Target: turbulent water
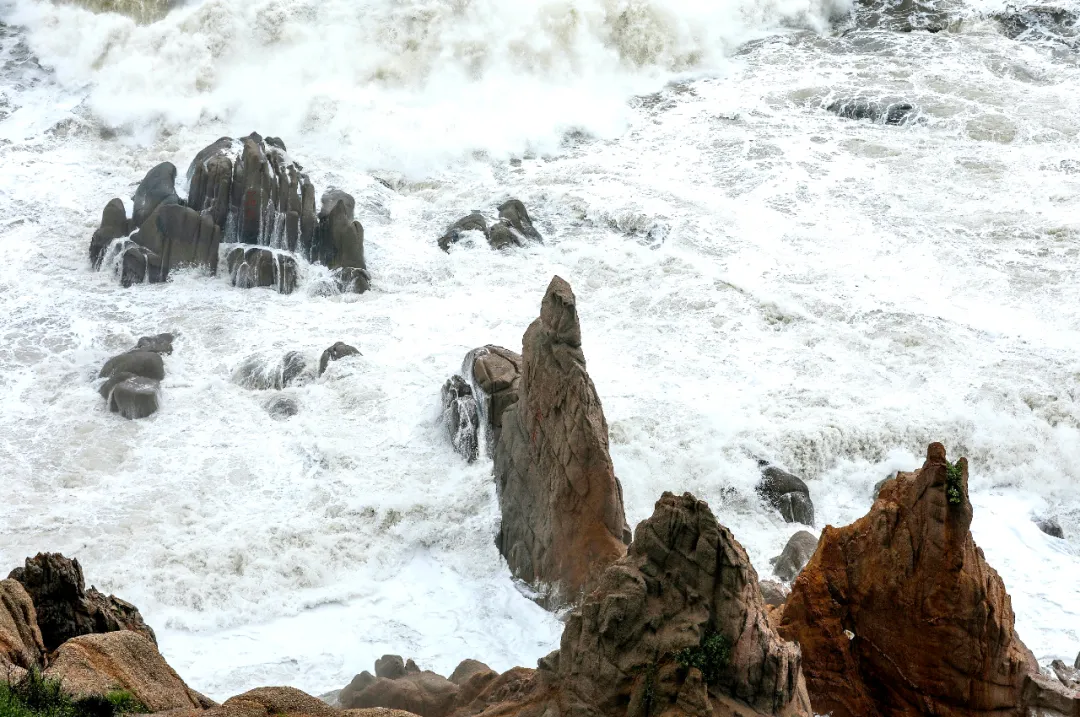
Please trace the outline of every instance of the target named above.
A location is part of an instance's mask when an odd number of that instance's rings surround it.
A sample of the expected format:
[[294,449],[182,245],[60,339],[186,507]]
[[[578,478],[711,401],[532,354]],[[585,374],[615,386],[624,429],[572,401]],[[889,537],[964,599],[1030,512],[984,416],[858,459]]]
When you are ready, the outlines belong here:
[[[870,508],[873,484],[898,469],[914,469],[932,439],[970,459],[975,538],[1010,590],[1021,637],[1044,663],[1080,650],[1080,67],[1074,15],[1008,15],[992,0],[848,6],[841,0],[255,0],[84,4],[9,0],[0,18],[0,567],[46,549],[80,557],[89,581],[136,604],[159,633],[164,654],[192,686],[220,699],[257,684],[291,684],[316,693],[339,687],[387,651],[445,672],[468,656],[501,668],[533,662],[556,645],[562,625],[523,596],[492,544],[498,513],[488,464],[458,458],[439,426],[438,390],[469,349],[490,342],[516,349],[553,273],[570,280],[577,294],[588,367],[603,402],[631,525],[647,516],[661,491],[694,491],[743,542],[761,575],[794,530],[755,498],[756,455],[807,477],[821,525],[849,523]],[[325,271],[304,265],[298,292],[234,289],[226,277],[180,272],[167,284],[125,288],[87,265],[87,244],[110,197],[129,198],[146,169],[165,159],[183,169],[213,139],[255,131],[283,138],[320,190],[336,186],[357,196],[373,290],[360,296],[325,296]],[[159,414],[130,422],[107,412],[93,382],[102,363],[144,333],[176,332]],[[300,414],[277,421],[264,408],[275,392],[246,389],[231,378],[245,360],[299,350],[313,358],[340,339],[364,352],[289,394]],[[488,212],[511,195],[525,201],[546,243],[503,253],[465,242],[444,255],[434,242],[449,223],[475,208]],[[865,106],[911,105],[900,124],[842,118],[825,108],[857,100]],[[1044,536],[1030,518],[1057,515],[1067,539]]]

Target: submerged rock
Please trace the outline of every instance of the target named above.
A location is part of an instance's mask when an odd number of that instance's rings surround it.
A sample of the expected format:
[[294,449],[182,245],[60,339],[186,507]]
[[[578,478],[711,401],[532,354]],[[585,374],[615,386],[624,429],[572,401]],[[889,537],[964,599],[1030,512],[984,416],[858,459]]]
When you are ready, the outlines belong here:
[[350,356],[358,355],[362,355],[359,350],[343,342],[337,342],[322,353],[319,364],[319,377],[325,372],[330,362],[337,361]]
[[622,491],[608,452],[608,431],[600,400],[586,370],[575,298],[569,283],[554,276],[543,299],[540,316],[523,336],[522,369],[518,400],[501,413],[502,428],[493,450],[495,478],[502,518],[496,543],[515,577],[537,587],[550,607],[574,602],[591,584],[602,569],[622,556],[631,535],[624,514]]
[[272,397],[265,405],[267,412],[273,417],[279,419],[285,419],[297,415],[300,409],[297,400],[293,397],[277,395]]
[[122,372],[111,377],[102,387],[101,392],[106,401],[110,411],[132,420],[148,417],[157,411],[160,405],[160,381]]
[[259,390],[281,389],[291,386],[300,385],[315,377],[314,371],[305,355],[296,351],[289,351],[278,359],[270,359],[262,355],[251,356],[243,361],[233,373],[232,381],[245,388]]
[[786,582],[792,582],[809,561],[817,547],[818,539],[812,534],[806,531],[798,531],[788,541],[780,555],[769,560],[776,575]]
[[804,672],[816,712],[841,717],[920,715],[924,714],[977,715],[1021,714],[1027,677],[1038,666],[1015,632],[1011,601],[999,576],[986,562],[969,531],[973,511],[967,495],[968,468],[966,458],[949,464],[942,444],[933,443],[921,470],[888,481],[867,516],[844,528],[825,527],[817,551],[795,581],[780,620],[779,634],[802,645]]
[[1058,6],[1044,5],[1029,5],[1021,7],[1010,6],[1004,10],[991,15],[997,22],[1006,36],[1015,40],[1058,43],[1074,49],[1080,48],[1080,14],[1077,10]]
[[442,420],[451,443],[455,450],[471,463],[477,459],[479,450],[479,414],[475,397],[469,384],[460,376],[454,375],[443,385],[441,393],[442,405]]
[[875,123],[898,126],[904,124],[909,121],[916,109],[914,105],[906,102],[883,102],[861,98],[852,98],[834,101],[827,106],[826,110],[844,118],[856,120],[869,120]]
[[165,378],[164,363],[159,352],[155,351],[136,349],[111,358],[105,363],[99,373],[99,378],[110,378],[119,373],[127,373],[132,375],[160,381]]
[[457,243],[461,238],[463,233],[467,231],[480,231],[487,239],[489,230],[487,221],[479,211],[475,211],[451,224],[438,240],[439,247],[444,251],[449,251],[450,244]]
[[1064,531],[1056,517],[1036,517],[1033,521],[1042,532],[1052,537],[1060,539],[1064,539]]
[[509,199],[498,207],[499,219],[491,226],[481,212],[477,210],[451,224],[438,240],[439,247],[448,252],[450,245],[458,242],[466,231],[477,231],[483,233],[492,249],[503,249],[514,246],[523,246],[530,241],[542,242],[542,237],[533,225],[530,217],[523,203],[517,199]]
[[135,606],[111,595],[107,596],[92,588],[86,589],[82,569],[77,559],[69,559],[58,553],[40,553],[33,558],[27,558],[23,567],[11,571],[9,578],[21,583],[32,600],[45,649],[51,652],[67,641],[81,635],[119,631],[133,631],[156,645],[156,637]]
[[763,477],[756,487],[757,493],[773,507],[778,510],[786,522],[790,523],[794,522],[814,526],[814,507],[809,495],[809,488],[803,480],[792,474],[759,460]]

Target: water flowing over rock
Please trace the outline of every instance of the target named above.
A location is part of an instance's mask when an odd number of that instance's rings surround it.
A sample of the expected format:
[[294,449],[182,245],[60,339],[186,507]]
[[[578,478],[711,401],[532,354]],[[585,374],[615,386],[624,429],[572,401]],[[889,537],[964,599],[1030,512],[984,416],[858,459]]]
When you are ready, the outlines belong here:
[[487,221],[479,211],[475,211],[451,224],[437,242],[442,251],[448,251],[451,244],[456,243],[462,238],[462,234],[467,231],[480,231],[487,239],[489,232]]
[[524,333],[519,400],[501,414],[502,427],[494,447],[494,470],[502,517],[497,544],[515,576],[537,587],[550,607],[572,602],[590,585],[602,569],[623,555],[630,536],[625,518],[622,494],[608,451],[608,430],[601,403],[586,369],[574,294],[568,283],[556,276],[550,283],[542,303],[541,315]]
[[1060,539],[1064,539],[1064,532],[1057,518],[1052,516],[1040,516],[1033,520],[1040,531],[1052,537]]
[[327,369],[329,364],[350,356],[362,355],[360,351],[354,347],[339,341],[334,344],[323,352],[320,358],[319,367],[319,375],[321,376]]
[[827,106],[827,110],[843,118],[858,120],[869,120],[874,123],[897,126],[908,123],[916,111],[915,105],[905,102],[889,102],[879,101],[863,98],[851,98],[834,101]]
[[444,385],[441,392],[442,408],[442,420],[454,450],[463,456],[470,464],[478,458],[480,429],[477,405],[471,386],[460,376],[454,374]]
[[27,669],[43,667],[45,650],[32,599],[20,582],[11,578],[0,581],[0,681],[7,679],[9,675],[18,680]]
[[323,195],[317,225],[309,254],[309,260],[323,264],[332,269],[338,270],[338,285],[344,292],[363,293],[370,287],[370,277],[367,272],[364,254],[364,231],[360,222],[354,220],[354,210],[355,202],[352,196],[339,190],[333,190]]
[[542,242],[542,236],[534,227],[527,210],[523,203],[517,199],[509,199],[498,207],[500,219],[505,222],[523,237],[536,242]]
[[172,354],[172,334],[161,335],[140,338],[136,347],[107,361],[99,372],[99,378],[106,379],[97,390],[106,401],[110,411],[129,419],[145,418],[158,410],[160,403],[160,383],[165,376],[162,354]]
[[756,485],[756,491],[771,505],[778,510],[786,522],[795,522],[810,526],[814,525],[814,507],[809,495],[809,489],[805,482],[796,476],[769,464],[765,461],[758,461],[762,471],[762,480]]
[[[998,574],[987,563],[971,537],[972,506],[968,500],[968,462],[963,458],[951,465],[941,444],[933,443],[922,468],[886,482],[870,513],[846,528],[825,527],[817,551],[796,580],[783,610],[779,634],[802,645],[804,670],[815,711],[837,717],[941,715],[1021,715],[1026,698],[1022,696],[1029,673],[1038,670],[1033,657],[1015,632],[1011,601]],[[1040,695],[1044,689],[1027,686]]]
[[[500,675],[478,663],[459,666],[450,681],[427,672],[371,682],[350,704],[390,707],[408,703],[426,717],[485,715],[489,717],[547,717],[684,715],[688,717],[808,717],[812,714],[801,672],[799,646],[782,641],[769,625],[755,572],[741,546],[727,529],[718,524],[708,505],[690,495],[663,494],[650,518],[639,524],[627,554],[604,570],[595,588],[568,617],[559,650],[541,659],[536,670],[516,668]],[[457,689],[456,699],[441,698]]]
[[32,600],[44,646],[50,653],[66,641],[81,635],[119,631],[134,631],[156,645],[156,637],[135,606],[111,595],[107,596],[92,588],[86,591],[82,569],[77,559],[69,559],[58,553],[40,553],[33,558],[27,558],[23,567],[12,571],[8,577],[21,583]]
[[96,270],[100,268],[102,260],[109,245],[116,239],[128,236],[129,225],[124,205],[121,199],[115,197],[105,207],[102,214],[102,219],[98,230],[96,230],[91,240],[90,255],[91,266]]
[[200,695],[189,688],[158,652],[156,645],[142,634],[126,630],[101,634],[92,634],[75,637],[61,644],[44,673],[46,677],[58,679],[66,692],[79,696],[104,695],[118,689],[127,690],[152,713],[174,709],[198,709],[206,706]]
[[276,289],[280,294],[290,294],[296,289],[298,269],[295,258],[284,252],[258,247],[237,247],[230,250],[226,257],[226,264],[233,285],[242,288],[268,287]]
[[473,231],[481,232],[487,240],[491,248],[498,250],[516,246],[525,246],[529,241],[542,242],[542,237],[533,225],[527,210],[519,199],[510,199],[498,206],[499,219],[491,224],[478,209],[451,224],[438,240],[439,247],[444,251],[449,251],[450,245],[459,242],[463,236],[464,232]]

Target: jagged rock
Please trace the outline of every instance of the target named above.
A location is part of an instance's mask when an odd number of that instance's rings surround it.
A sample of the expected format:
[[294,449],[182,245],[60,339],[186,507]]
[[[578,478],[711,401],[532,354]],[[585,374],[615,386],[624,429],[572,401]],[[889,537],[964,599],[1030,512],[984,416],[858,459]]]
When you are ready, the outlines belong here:
[[471,464],[477,459],[479,448],[479,416],[475,397],[469,384],[460,376],[454,375],[443,385],[441,393],[443,411],[442,420],[453,448]]
[[117,689],[127,690],[152,713],[173,709],[200,709],[203,705],[199,695],[189,688],[158,652],[156,645],[141,634],[126,629],[102,634],[91,634],[74,637],[60,645],[44,673],[46,677],[58,679],[65,691],[75,695],[105,695]]
[[443,236],[438,239],[438,246],[444,251],[448,252],[450,245],[459,241],[463,232],[468,231],[478,231],[483,233],[486,239],[489,235],[489,230],[487,221],[479,211],[474,210],[473,212],[450,225],[447,229]]
[[896,475],[894,474],[879,481],[874,485],[872,490],[873,496],[875,502],[880,494],[882,488],[888,480],[890,480]]
[[89,253],[92,268],[96,270],[100,268],[106,250],[113,240],[125,237],[129,234],[129,225],[124,205],[121,199],[115,197],[104,208],[100,225],[92,236]]
[[1080,669],[1073,667],[1069,667],[1061,660],[1052,660],[1051,667],[1054,673],[1063,685],[1071,689],[1080,691]]
[[157,411],[160,405],[160,381],[124,372],[119,372],[110,377],[102,386],[100,390],[102,396],[106,399],[109,410],[126,418],[134,420],[148,417]]
[[140,337],[133,351],[148,351],[160,354],[172,355],[174,335],[170,333],[162,333],[157,335]]
[[763,599],[766,605],[773,606],[781,606],[786,601],[789,590],[783,583],[770,580],[761,580],[759,586]]
[[534,227],[524,204],[519,199],[509,199],[498,207],[500,218],[521,235],[525,239],[542,242],[542,236]]
[[216,273],[221,232],[209,217],[202,216],[193,209],[175,204],[163,204],[156,208],[130,239],[160,259],[158,282],[167,280],[170,271],[179,267],[192,266],[204,267]]
[[[339,190],[334,190],[323,195],[317,225],[309,254],[309,259],[323,264],[332,269],[343,269],[342,284],[354,283],[353,292],[362,293],[369,288],[362,280],[366,273],[366,265],[364,255],[364,232],[361,223],[353,219],[355,202],[352,196]],[[344,270],[351,270],[346,278]]]
[[497,543],[514,576],[538,587],[549,607],[573,602],[603,569],[623,555],[631,534],[625,520],[621,487],[608,454],[608,431],[600,400],[586,370],[574,293],[568,283],[556,276],[552,279],[542,303],[540,317],[525,331],[519,400],[502,413],[502,429],[494,448],[494,471],[502,516]]
[[986,562],[969,531],[973,511],[967,495],[968,469],[966,458],[949,465],[943,445],[933,443],[921,470],[888,480],[867,516],[844,528],[825,527],[817,551],[795,581],[780,620],[779,634],[802,645],[804,672],[816,712],[841,717],[876,715],[891,717],[940,714],[959,716],[1020,714],[1025,676],[1033,670],[1034,658],[1014,632],[1011,601],[999,576]]
[[477,406],[481,422],[487,427],[487,445],[490,453],[501,434],[503,413],[518,401],[520,382],[522,358],[519,354],[498,346],[488,345],[471,351],[466,357],[463,364],[463,372],[467,378],[471,376],[471,384],[477,399]]
[[105,363],[99,373],[99,378],[109,378],[119,373],[128,373],[135,376],[139,376],[160,381],[165,378],[164,365],[160,353],[153,351],[136,349],[111,358]]
[[1033,521],[1042,532],[1052,537],[1064,539],[1064,532],[1057,518],[1053,517],[1037,517]]
[[807,485],[800,478],[769,464],[765,461],[758,461],[762,471],[762,480],[756,485],[756,492],[778,511],[787,523],[795,522],[810,526],[814,525],[814,510]]
[[338,289],[341,293],[353,293],[360,294],[366,292],[370,287],[370,275],[366,268],[352,267],[337,269],[334,273]]
[[226,257],[226,264],[233,285],[242,288],[267,287],[275,288],[280,294],[291,294],[296,288],[298,271],[296,260],[290,255],[270,249],[255,247],[250,248],[238,247],[230,250]]
[[175,183],[177,172],[176,168],[171,162],[163,162],[148,171],[144,178],[139,184],[133,197],[133,211],[131,228],[140,229],[155,210],[162,206],[179,205],[180,201],[175,189]]
[[30,668],[43,668],[45,650],[32,599],[20,582],[10,579],[0,580],[0,682],[7,681],[9,676],[17,680]]
[[819,540],[812,534],[806,531],[799,531],[790,538],[780,555],[769,560],[775,574],[783,580],[789,582],[794,580],[813,555]]
[[349,356],[362,355],[359,350],[349,345],[339,341],[324,351],[320,357],[319,368],[320,377],[326,370],[330,362],[340,360]]
[[135,606],[111,595],[106,596],[92,587],[86,591],[82,570],[77,559],[70,560],[58,553],[39,553],[33,558],[27,558],[23,567],[12,571],[8,577],[21,583],[32,600],[45,649],[51,652],[66,641],[78,636],[124,630],[140,634],[156,645],[156,637]]
[[1012,709],[994,714],[1018,714],[1024,717],[1080,717],[1080,691],[1072,689],[1051,678],[1034,671],[1025,677],[1019,710]]
[[873,122],[888,125],[901,125],[907,122],[915,111],[915,106],[909,103],[901,102],[886,103],[862,98],[854,98],[834,101],[827,106],[827,110],[844,118],[856,120],[868,119]]
[[225,232],[229,208],[233,170],[232,153],[237,150],[237,142],[229,137],[222,137],[198,153],[187,170],[187,178],[189,182],[188,205],[209,217],[221,231]]
[[407,674],[404,661],[402,657],[398,655],[385,655],[375,661],[375,674],[377,678],[397,679],[403,677]]

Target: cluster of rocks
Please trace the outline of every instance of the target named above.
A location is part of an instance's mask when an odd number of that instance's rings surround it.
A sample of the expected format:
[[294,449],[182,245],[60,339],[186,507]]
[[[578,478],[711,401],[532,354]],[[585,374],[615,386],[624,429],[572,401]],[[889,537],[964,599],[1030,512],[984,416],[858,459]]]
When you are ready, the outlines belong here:
[[128,219],[122,199],[112,199],[105,207],[99,229],[91,237],[90,260],[95,269],[100,268],[108,252],[116,254],[121,284],[165,282],[172,268],[195,265],[216,274],[221,244],[238,244],[225,257],[232,283],[239,287],[271,287],[288,294],[297,286],[297,255],[334,270],[335,280],[342,291],[361,293],[371,287],[365,261],[363,226],[354,218],[355,202],[352,196],[336,189],[324,193],[316,210],[315,189],[299,164],[289,158],[282,140],[253,133],[241,139],[223,137],[198,153],[188,170],[189,191],[186,203],[176,192],[177,167],[165,161],[149,171],[134,193],[132,217]]
[[445,232],[438,240],[439,247],[448,252],[450,245],[458,242],[463,236],[465,232],[474,231],[482,233],[492,249],[503,249],[516,246],[525,246],[529,241],[542,242],[542,237],[533,225],[532,221],[523,203],[517,199],[510,199],[497,207],[499,218],[490,225],[487,219],[478,209],[450,225]]
[[814,526],[814,507],[806,483],[798,477],[772,465],[760,458],[758,462],[762,477],[756,487],[756,491],[763,500],[779,512],[787,523],[799,523],[810,526]]
[[[298,351],[289,351],[278,359],[269,360],[261,355],[251,356],[240,364],[233,373],[233,381],[243,387],[254,390],[271,390],[280,391],[285,388],[301,386],[308,381],[322,376],[331,363],[351,356],[362,355],[355,347],[339,341],[323,351],[317,365],[310,362],[308,356]],[[299,406],[295,399],[289,396],[275,395],[266,402],[266,409],[271,415],[280,418],[286,418],[299,413]]]
[[624,514],[622,490],[608,452],[608,431],[599,397],[586,369],[575,297],[569,284],[556,275],[551,282],[542,301],[540,316],[524,333],[522,355],[492,345],[473,350],[465,358],[462,376],[453,376],[443,387],[444,418],[453,445],[469,460],[475,460],[482,432],[491,453],[502,518],[496,541],[514,576],[534,587],[542,603],[553,608],[573,602],[590,589],[603,567],[622,557],[631,538]]
[[163,355],[172,354],[174,336],[168,333],[157,335],[140,338],[134,348],[107,361],[99,371],[99,379],[105,379],[99,388],[99,393],[106,401],[110,411],[118,413],[129,419],[145,418],[157,411],[160,401],[160,383],[165,377]]

